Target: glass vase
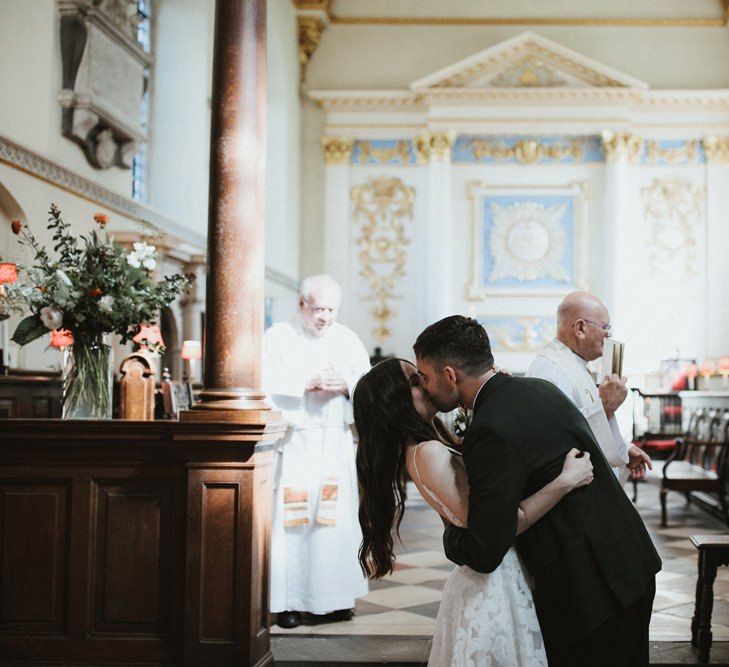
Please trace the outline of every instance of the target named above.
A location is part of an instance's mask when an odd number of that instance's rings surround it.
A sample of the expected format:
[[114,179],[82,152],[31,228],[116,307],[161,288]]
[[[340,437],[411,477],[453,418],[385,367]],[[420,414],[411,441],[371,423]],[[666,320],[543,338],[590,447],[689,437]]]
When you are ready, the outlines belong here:
[[62,415],[63,419],[111,419],[113,407],[113,358],[112,349],[105,341],[103,335],[84,336],[75,334],[73,344],[64,349],[63,374]]

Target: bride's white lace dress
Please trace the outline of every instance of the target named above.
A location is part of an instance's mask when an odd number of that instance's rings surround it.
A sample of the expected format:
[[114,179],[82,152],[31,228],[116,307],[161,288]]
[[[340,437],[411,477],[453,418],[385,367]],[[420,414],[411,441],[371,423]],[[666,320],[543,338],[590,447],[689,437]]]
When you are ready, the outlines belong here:
[[[428,667],[539,667],[548,665],[542,637],[529,585],[517,553],[513,547],[508,551],[499,567],[490,574],[478,573],[466,566],[459,566],[451,573],[445,585],[435,627]],[[439,507],[443,515],[456,526],[464,526],[448,509],[433,492],[418,479],[419,485]]]

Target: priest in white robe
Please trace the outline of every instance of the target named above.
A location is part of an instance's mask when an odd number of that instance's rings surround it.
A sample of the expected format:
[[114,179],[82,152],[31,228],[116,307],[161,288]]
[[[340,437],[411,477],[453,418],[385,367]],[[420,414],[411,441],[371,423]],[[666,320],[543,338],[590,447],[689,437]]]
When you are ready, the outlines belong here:
[[358,551],[362,537],[358,521],[358,494],[350,401],[356,382],[370,367],[368,354],[356,334],[336,321],[341,298],[340,286],[328,275],[310,277],[302,281],[298,314],[289,322],[276,324],[265,332],[263,348],[263,386],[275,408],[281,411],[288,428],[277,455],[272,526],[270,607],[281,627],[295,627],[302,622],[331,622],[350,619],[356,598],[367,594],[368,588],[358,562]]
[[587,420],[605,457],[622,484],[630,477],[639,478],[645,477],[645,467],[652,468],[650,457],[638,447],[626,443],[621,434],[614,413],[627,397],[627,388],[623,379],[616,375],[606,376],[597,387],[588,367],[587,363],[602,356],[603,340],[611,335],[610,317],[606,306],[597,296],[584,292],[575,292],[568,295],[559,306],[557,316],[557,336],[540,351],[528,369],[527,376],[541,378],[554,383],[579,408]]

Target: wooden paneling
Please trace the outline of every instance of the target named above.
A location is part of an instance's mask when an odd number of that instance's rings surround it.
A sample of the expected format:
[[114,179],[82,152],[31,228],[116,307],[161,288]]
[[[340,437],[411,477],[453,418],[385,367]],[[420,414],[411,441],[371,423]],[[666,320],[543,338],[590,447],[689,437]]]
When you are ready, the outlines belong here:
[[31,396],[32,406],[32,418],[50,418],[54,417],[53,410],[53,401],[50,397],[36,396]]
[[273,413],[264,413],[243,424],[110,421],[10,420],[3,422],[0,443],[0,665],[45,664],[72,667],[116,664],[205,667],[267,666],[273,664],[269,646],[267,524],[270,520],[272,443],[282,435],[284,427]]
[[12,375],[0,375],[0,418],[50,418],[61,417],[61,383],[58,374],[14,371]]
[[238,515],[238,484],[214,484],[204,483],[202,489],[202,509],[203,531],[201,548],[201,600],[200,641],[205,642],[232,643],[234,639],[235,601],[235,570]]
[[109,632],[116,633],[131,632],[165,636],[172,631],[172,610],[170,597],[175,571],[172,553],[177,541],[171,511],[171,498],[174,492],[169,483],[149,484],[126,482],[99,482],[95,485],[97,513],[97,552],[94,583],[95,610],[93,632],[98,633]]
[[68,512],[69,488],[67,484],[39,480],[23,484],[0,481],[0,630],[21,630],[53,632],[63,632],[66,628],[67,573],[69,521]]
[[252,573],[250,580],[252,598],[257,600],[259,606],[259,611],[253,631],[253,640],[255,644],[255,650],[260,651],[268,641],[270,622],[268,613],[270,590],[270,576],[262,576],[270,571],[270,535],[273,511],[273,504],[260,501],[272,494],[273,472],[273,459],[261,456],[253,474],[253,487],[256,493],[250,500],[254,508],[254,530],[252,538],[252,547],[249,566]]
[[0,418],[14,418],[18,416],[17,401],[16,397],[0,396]]

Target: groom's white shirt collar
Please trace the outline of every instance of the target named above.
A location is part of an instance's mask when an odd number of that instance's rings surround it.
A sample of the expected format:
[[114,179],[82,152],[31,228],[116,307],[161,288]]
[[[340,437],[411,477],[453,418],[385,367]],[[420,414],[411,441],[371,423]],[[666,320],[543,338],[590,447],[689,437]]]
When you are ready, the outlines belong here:
[[484,387],[488,382],[490,380],[498,373],[494,372],[481,386],[477,392],[474,398],[472,405],[470,409],[473,410],[477,401],[477,399],[480,393]]

